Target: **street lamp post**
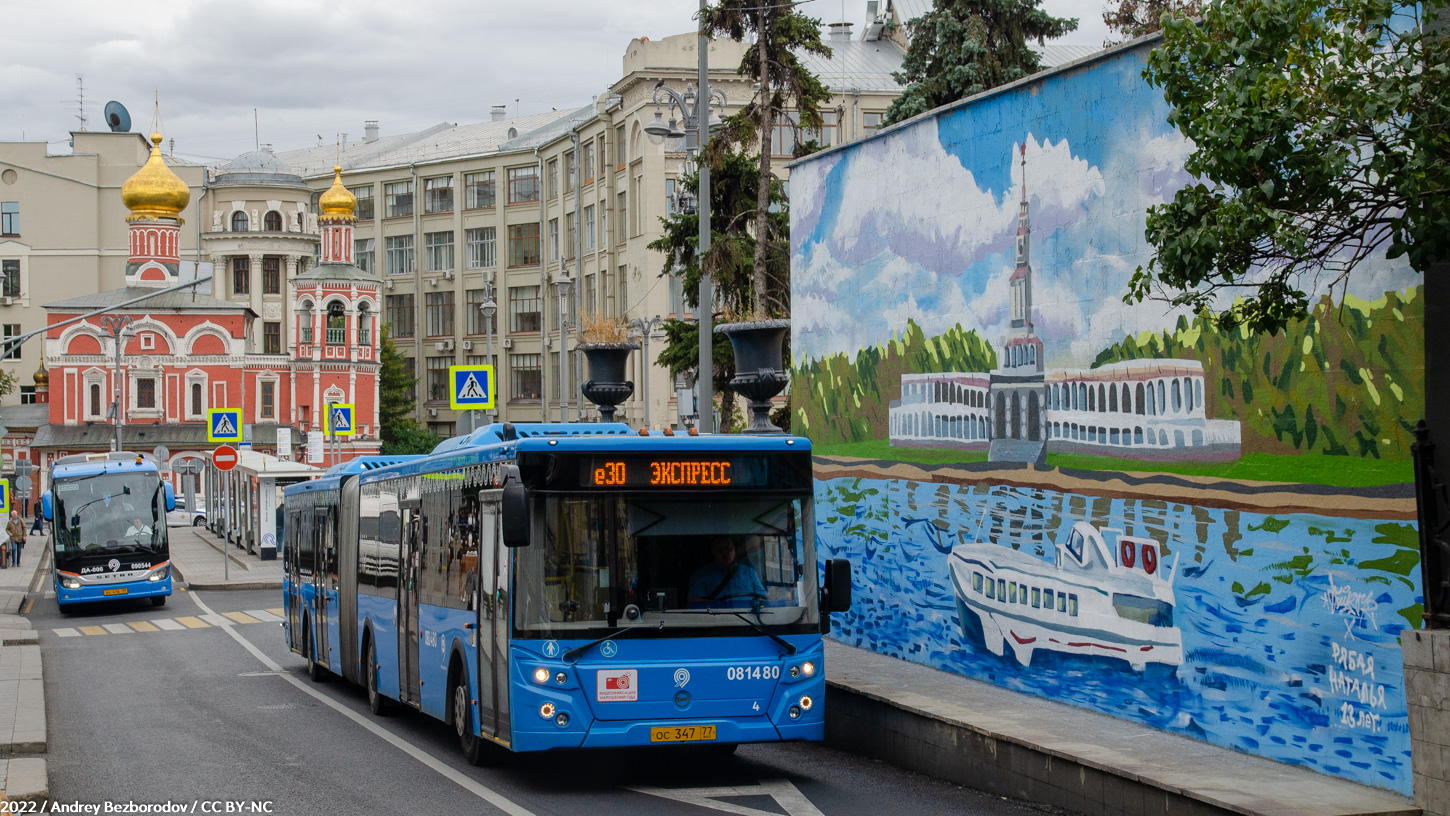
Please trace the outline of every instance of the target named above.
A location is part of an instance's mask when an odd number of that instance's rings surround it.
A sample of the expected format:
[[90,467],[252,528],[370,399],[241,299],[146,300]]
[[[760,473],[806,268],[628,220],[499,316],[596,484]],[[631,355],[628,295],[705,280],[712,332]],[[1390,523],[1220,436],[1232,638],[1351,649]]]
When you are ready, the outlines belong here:
[[562,273],[556,282],[559,288],[560,330],[559,334],[560,346],[560,386],[559,390],[560,404],[559,422],[567,422],[567,416],[569,372],[567,338],[567,332],[569,327],[568,318],[567,301],[571,280],[566,273]]
[[[486,363],[494,368],[490,376],[491,401],[496,400],[498,392],[497,381],[497,367],[494,363],[493,350],[493,322],[497,309],[492,282],[486,285],[484,302],[480,305],[480,310],[483,316],[486,339]],[[484,413],[490,425],[493,421],[493,415],[497,409],[491,408]]]
[[[643,129],[654,145],[670,140],[670,151],[677,149],[682,138],[685,149],[698,155],[699,191],[698,197],[699,233],[697,254],[702,261],[699,297],[699,369],[703,374],[697,378],[700,432],[713,433],[713,351],[712,347],[714,291],[713,278],[703,267],[703,259],[710,247],[711,232],[710,225],[709,163],[703,152],[716,122],[710,117],[712,102],[717,102],[722,113],[728,101],[722,91],[710,89],[708,82],[708,61],[709,39],[703,27],[706,0],[700,0],[701,24],[697,41],[698,65],[698,92],[689,84],[683,96],[662,85],[656,88],[653,99],[657,107],[655,119]],[[670,106],[672,117],[668,124],[663,121],[661,106],[667,102]],[[683,121],[683,131],[673,116],[677,108]]]
[[124,421],[124,406],[122,402],[122,389],[121,385],[122,367],[123,341],[135,336],[135,332],[128,329],[134,318],[129,315],[103,315],[98,319],[112,335],[115,346],[115,366],[112,409],[115,421],[115,446],[118,453],[123,450],[122,439],[122,432]]
[[649,319],[639,318],[632,319],[628,324],[631,338],[639,338],[642,343],[643,365],[641,369],[643,384],[644,416],[644,426],[650,429],[651,368],[652,364],[649,352],[649,340],[651,333],[663,323],[663,318],[657,315]]

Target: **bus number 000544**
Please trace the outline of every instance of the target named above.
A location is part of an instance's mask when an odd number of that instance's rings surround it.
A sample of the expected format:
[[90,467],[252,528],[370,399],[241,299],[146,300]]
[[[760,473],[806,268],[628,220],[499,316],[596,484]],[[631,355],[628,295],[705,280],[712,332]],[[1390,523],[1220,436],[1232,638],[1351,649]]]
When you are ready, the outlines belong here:
[[778,679],[780,675],[780,667],[767,665],[765,666],[751,666],[729,667],[727,671],[727,679],[732,681],[739,680],[769,680]]

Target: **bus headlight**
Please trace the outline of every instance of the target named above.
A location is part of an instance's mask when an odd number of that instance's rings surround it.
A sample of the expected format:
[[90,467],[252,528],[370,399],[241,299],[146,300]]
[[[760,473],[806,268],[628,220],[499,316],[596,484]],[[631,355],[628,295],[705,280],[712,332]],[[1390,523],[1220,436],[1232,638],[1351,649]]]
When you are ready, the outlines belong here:
[[546,702],[540,706],[539,711],[540,716],[545,719],[552,719],[556,713],[556,709],[553,703],[549,702]]
[[550,677],[550,672],[547,668],[539,667],[533,672],[533,679],[538,683],[542,684],[547,682]]
[[807,711],[810,710],[813,704],[813,699],[808,695],[803,695],[799,700],[799,707],[803,710]]
[[158,582],[168,577],[170,569],[169,564],[153,570],[147,577],[147,580],[153,582]]
[[816,668],[813,662],[807,661],[801,665],[802,672],[808,677],[813,675]]
[[62,586],[67,589],[79,589],[81,585],[78,579],[67,577],[62,580]]

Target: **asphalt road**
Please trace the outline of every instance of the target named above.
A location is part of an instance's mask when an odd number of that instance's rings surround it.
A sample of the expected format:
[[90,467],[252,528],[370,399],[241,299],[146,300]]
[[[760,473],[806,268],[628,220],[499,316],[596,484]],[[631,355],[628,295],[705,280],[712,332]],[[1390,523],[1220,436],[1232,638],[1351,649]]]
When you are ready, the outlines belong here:
[[[39,600],[29,616],[41,634],[47,699],[50,786],[53,802],[181,803],[188,812],[228,812],[220,801],[271,803],[269,813],[558,814],[597,816],[725,812],[740,814],[985,814],[1019,816],[1048,812],[1041,808],[981,793],[816,744],[745,745],[726,759],[686,747],[501,756],[497,765],[477,769],[462,760],[450,728],[410,710],[379,718],[370,714],[362,690],[336,678],[317,685],[308,680],[301,659],[287,651],[275,621],[188,629],[200,615],[281,607],[281,591],[179,593],[160,609],[144,601],[86,608],[74,615],[61,615],[53,599]],[[134,621],[151,621],[156,631],[134,631]]]

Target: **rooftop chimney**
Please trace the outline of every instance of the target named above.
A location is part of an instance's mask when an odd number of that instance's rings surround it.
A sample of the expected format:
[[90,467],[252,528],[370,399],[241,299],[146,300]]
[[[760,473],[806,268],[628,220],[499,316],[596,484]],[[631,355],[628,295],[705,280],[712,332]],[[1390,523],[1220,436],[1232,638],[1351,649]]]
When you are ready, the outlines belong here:
[[832,41],[851,41],[851,33],[852,23],[847,21],[842,20],[829,24],[829,39]]
[[498,122],[506,119],[507,105],[493,105],[491,109],[491,121]]
[[379,136],[379,128],[377,120],[365,120],[365,130],[364,143],[368,143],[375,142]]

